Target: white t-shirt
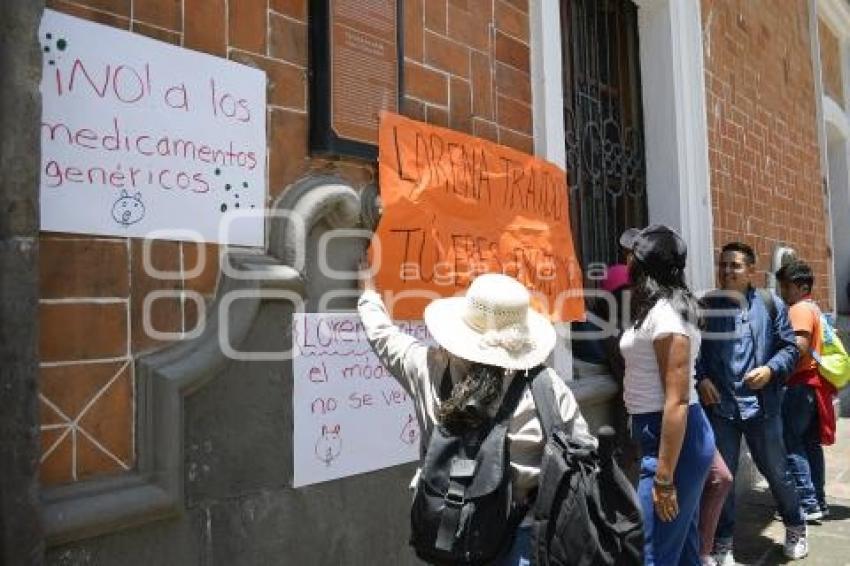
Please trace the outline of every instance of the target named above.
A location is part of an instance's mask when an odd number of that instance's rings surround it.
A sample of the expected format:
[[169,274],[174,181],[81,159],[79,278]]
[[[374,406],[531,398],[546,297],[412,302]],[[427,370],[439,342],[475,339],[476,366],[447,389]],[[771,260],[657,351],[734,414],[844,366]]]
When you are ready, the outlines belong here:
[[696,357],[699,350],[701,338],[699,330],[692,324],[684,320],[667,299],[660,299],[650,310],[640,328],[631,327],[625,331],[620,341],[620,347],[625,363],[624,388],[624,401],[629,414],[639,414],[662,411],[664,406],[664,390],[653,343],[654,341],[673,334],[678,334],[690,337],[690,370],[689,375],[690,399],[689,404],[697,403],[698,399],[694,379]]

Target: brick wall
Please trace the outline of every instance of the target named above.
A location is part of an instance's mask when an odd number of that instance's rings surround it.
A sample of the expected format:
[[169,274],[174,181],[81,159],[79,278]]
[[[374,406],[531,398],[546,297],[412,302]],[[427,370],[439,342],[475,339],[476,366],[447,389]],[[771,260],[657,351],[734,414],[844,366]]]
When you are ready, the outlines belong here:
[[[210,299],[218,277],[217,246],[157,241],[150,249],[150,263],[159,270],[177,273],[172,281],[150,276],[144,268],[144,246],[141,240],[44,233],[41,238],[41,354],[42,484],[54,485],[132,469],[135,463],[134,428],[134,359],[140,354],[167,345],[148,336],[143,328],[143,300],[153,290],[171,290],[176,296],[152,302],[150,325],[161,333],[193,330],[197,317],[196,304],[180,294],[192,290]],[[49,8],[261,68],[267,73],[268,181],[270,203],[292,181],[313,171],[337,173],[358,186],[375,178],[374,163],[310,158],[307,148],[307,0],[48,0]],[[530,78],[528,0],[404,0],[405,93],[402,111],[412,117],[478,135],[529,152],[533,151]],[[200,256],[206,257],[201,275],[191,280],[182,275],[195,267]]]
[[449,127],[520,149],[529,153],[533,153],[529,44],[528,0],[405,0],[405,54],[404,77],[406,89],[402,111],[410,117]]
[[841,67],[841,56],[839,43],[838,39],[828,26],[819,20],[818,23],[818,31],[820,47],[820,56],[822,71],[822,80],[825,93],[841,106],[844,107],[843,86]]
[[827,232],[829,224],[824,201],[816,122],[816,104],[806,0],[788,0],[779,11],[771,0],[702,0],[707,113],[715,253],[726,242],[740,239],[753,245],[759,256],[758,268],[763,272],[769,269],[774,246],[783,242],[797,249],[803,259],[811,264],[816,276],[815,298],[824,306],[829,305]]

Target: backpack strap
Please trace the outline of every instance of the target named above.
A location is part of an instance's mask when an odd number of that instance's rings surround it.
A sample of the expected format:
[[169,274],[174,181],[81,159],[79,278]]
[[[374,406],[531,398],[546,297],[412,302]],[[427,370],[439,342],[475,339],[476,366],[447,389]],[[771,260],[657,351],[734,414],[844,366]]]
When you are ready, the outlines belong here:
[[554,393],[554,389],[550,378],[540,377],[549,373],[544,366],[539,366],[533,370],[534,374],[531,378],[531,386],[535,407],[542,426],[544,440],[548,438],[556,428],[563,423],[560,413],[557,409],[558,404]]
[[514,376],[508,389],[503,398],[500,406],[495,418],[495,423],[508,422],[513,415],[518,404],[523,394],[529,378],[530,372],[524,374],[518,371]]
[[762,288],[757,288],[756,291],[766,305],[772,324],[776,319],[778,313],[777,306],[773,294],[770,290]]
[[[445,497],[445,505],[440,514],[440,520],[435,541],[435,548],[445,552],[451,552],[460,535],[459,526],[466,524],[465,515],[473,511],[467,503],[467,490],[474,477],[476,469],[476,459],[456,457],[451,461],[449,473],[449,483]],[[511,419],[527,384],[527,376],[517,372],[503,398],[495,418],[492,424],[496,425],[505,423]],[[444,386],[447,381],[451,385],[451,379],[447,368],[440,386],[441,397],[447,392],[446,399],[452,391]],[[518,525],[525,513],[518,513],[515,507],[509,520],[513,527]]]

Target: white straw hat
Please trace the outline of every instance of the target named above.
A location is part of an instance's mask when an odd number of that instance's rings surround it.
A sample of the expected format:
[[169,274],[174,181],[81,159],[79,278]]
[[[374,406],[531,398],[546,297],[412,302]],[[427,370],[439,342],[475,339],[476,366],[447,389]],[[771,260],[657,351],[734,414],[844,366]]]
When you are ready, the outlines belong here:
[[434,300],[424,309],[424,320],[435,341],[451,353],[466,360],[511,369],[528,369],[543,363],[554,347],[556,339],[555,329],[549,320],[530,308],[530,295],[526,288],[514,278],[500,274],[484,274],[473,280],[464,297],[454,297]]

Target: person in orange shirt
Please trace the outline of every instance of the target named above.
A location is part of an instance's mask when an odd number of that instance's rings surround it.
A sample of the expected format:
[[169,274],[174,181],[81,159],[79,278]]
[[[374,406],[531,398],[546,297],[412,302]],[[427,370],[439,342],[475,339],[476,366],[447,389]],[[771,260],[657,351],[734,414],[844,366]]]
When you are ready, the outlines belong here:
[[819,520],[829,513],[824,491],[825,475],[824,456],[822,446],[835,443],[835,415],[832,401],[836,391],[832,385],[820,376],[817,364],[810,352],[820,352],[822,339],[821,311],[811,297],[814,280],[813,271],[805,262],[796,260],[783,266],[775,273],[782,298],[790,306],[789,317],[796,336],[796,343],[802,355],[793,373],[788,379],[782,407],[784,434],[789,468],[793,476],[806,521]]

